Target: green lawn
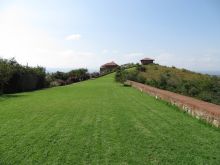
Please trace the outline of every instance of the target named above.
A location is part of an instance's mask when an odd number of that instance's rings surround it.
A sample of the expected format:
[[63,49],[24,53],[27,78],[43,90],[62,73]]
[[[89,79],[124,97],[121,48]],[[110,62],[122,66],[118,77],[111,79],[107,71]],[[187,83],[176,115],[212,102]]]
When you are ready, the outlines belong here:
[[161,101],[159,101],[130,87],[126,87],[114,82],[113,75],[109,75],[98,79],[87,81],[67,86],[54,88],[38,91],[5,96],[0,98],[0,164],[24,165],[37,164],[101,164],[133,164],[137,165],[142,164],[220,164],[220,130],[205,124],[181,112]]

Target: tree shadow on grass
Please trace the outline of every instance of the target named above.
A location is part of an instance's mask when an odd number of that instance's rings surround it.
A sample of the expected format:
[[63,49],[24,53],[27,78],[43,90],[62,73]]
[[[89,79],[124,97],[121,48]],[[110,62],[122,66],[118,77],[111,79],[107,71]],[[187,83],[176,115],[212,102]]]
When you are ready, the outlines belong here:
[[131,84],[126,82],[125,82],[121,85],[124,87],[131,87]]
[[0,96],[0,102],[3,101],[14,98],[18,98],[27,96],[28,95],[20,94],[3,94],[1,95]]

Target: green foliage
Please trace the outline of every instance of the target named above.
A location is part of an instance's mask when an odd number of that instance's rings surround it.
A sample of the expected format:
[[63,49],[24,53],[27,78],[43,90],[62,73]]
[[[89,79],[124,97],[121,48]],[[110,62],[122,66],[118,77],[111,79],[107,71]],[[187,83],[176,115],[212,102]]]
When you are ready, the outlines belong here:
[[220,131],[195,119],[180,111],[177,108],[155,99],[132,88],[125,88],[115,82],[112,74],[90,81],[85,81],[77,84],[31,92],[10,95],[0,98],[0,165],[15,165],[19,164],[30,165],[58,164],[61,165],[72,164],[76,165],[87,164],[95,165],[97,164],[104,165],[111,164],[119,165],[170,164],[168,165],[203,164],[218,165],[220,161],[220,151],[219,147]]
[[47,87],[59,86],[81,81],[89,79],[90,77],[88,70],[83,68],[72,70],[71,71],[66,73],[58,71],[54,73],[47,73],[46,75],[46,71],[45,68],[39,66],[35,67],[23,66],[17,63],[15,59],[13,58],[9,60],[0,58],[0,94],[5,93],[12,93],[28,91],[40,89]]
[[204,91],[198,94],[200,95],[198,97],[203,100],[209,102],[213,101],[212,100],[212,96],[210,92]]
[[76,77],[74,78],[78,80],[76,81],[81,81],[89,79],[90,77],[88,73],[88,70],[84,68],[80,68],[80,69],[71,70],[68,74],[69,77]]
[[136,81],[140,83],[145,83],[146,81],[146,80],[142,75],[138,75]]
[[125,69],[133,68],[134,67],[140,64],[128,63],[126,64],[124,64],[120,66],[120,68]]
[[115,79],[117,82],[121,82],[122,83],[126,82],[126,80],[130,80],[142,83],[145,83],[146,79],[141,75],[138,75],[138,73],[137,69],[135,70],[131,70],[129,71],[125,69],[119,68],[118,68],[115,75]]
[[3,88],[6,83],[7,85],[8,80],[11,78],[12,74],[12,66],[10,65],[11,61],[12,60],[8,60],[2,59],[0,57],[0,94],[4,93],[3,92]]
[[[136,70],[128,70],[127,73],[127,79],[143,83],[159,88],[182,94],[200,99],[211,102],[216,104],[220,104],[220,78],[216,76],[202,75],[204,74],[197,73],[184,69],[178,69],[174,67],[169,67],[161,66],[157,64],[149,64],[151,65],[140,66],[142,65],[137,65]],[[144,67],[145,69],[141,68]]]
[[[196,96],[200,93],[199,89],[193,86],[189,89],[188,94],[191,96]],[[211,101],[211,100],[210,99],[210,101]]]
[[150,80],[146,79],[145,83],[152,86],[158,87],[159,86],[159,82],[153,79],[148,79]]
[[49,87],[54,87],[66,85],[66,82],[60,79],[56,79],[56,80],[50,82]]
[[144,72],[146,71],[146,69],[142,64],[141,66],[140,64],[136,66],[137,71]]
[[0,59],[0,93],[12,93],[40,89],[45,87],[46,83],[45,76],[46,78],[45,68],[41,67],[33,67],[23,66],[17,63],[15,59],[13,58],[9,60],[4,59]]
[[50,74],[47,75],[47,82],[48,82],[50,87],[59,86],[60,86],[73,83],[86,80],[90,78],[90,76],[87,69],[81,68],[79,69],[75,69],[68,72],[67,73],[58,71],[54,73]]
[[127,78],[128,80],[137,81],[138,71],[136,70],[130,70],[127,75]]
[[165,74],[161,74],[160,77],[159,81],[159,85],[162,89],[166,89],[166,86],[169,84],[167,82],[170,77],[170,74],[168,73],[163,73]]
[[56,72],[51,74],[51,79],[53,80],[57,80],[57,79],[65,81],[68,79],[68,74],[63,72],[58,71]]
[[116,70],[115,79],[118,83],[119,82],[124,83],[127,79],[127,74],[128,74],[126,70],[120,67]]
[[90,77],[92,78],[96,78],[100,77],[100,73],[98,72],[92,72],[94,73],[90,73]]

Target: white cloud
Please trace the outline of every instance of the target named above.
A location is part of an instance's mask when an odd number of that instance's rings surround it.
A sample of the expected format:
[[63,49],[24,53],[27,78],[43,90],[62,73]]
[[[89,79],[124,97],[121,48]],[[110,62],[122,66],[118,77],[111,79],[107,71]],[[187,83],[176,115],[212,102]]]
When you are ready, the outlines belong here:
[[[27,63],[32,66],[40,65],[49,68],[71,68],[86,67],[94,69],[94,68],[98,69],[99,66],[109,61],[114,61],[119,64],[122,64],[130,62],[138,63],[141,58],[146,57],[154,58],[156,62],[165,65],[171,66],[173,65],[181,68],[185,68],[195,70],[219,70],[220,58],[219,59],[220,50],[208,50],[202,54],[201,53],[197,55],[193,54],[187,56],[185,55],[179,55],[165,51],[155,51],[155,55],[151,50],[152,56],[142,52],[135,52],[122,53],[116,50],[105,49],[96,53],[94,51],[84,50],[83,49],[75,51],[72,47],[66,46],[64,41],[51,36],[47,32],[37,28],[37,26],[32,26],[30,21],[33,15],[37,17],[39,13],[14,6],[12,6],[4,10],[0,10],[0,56],[7,58],[15,57],[19,63],[26,65]],[[79,34],[74,34],[66,37],[67,40],[79,40],[82,36]],[[83,44],[83,48],[87,46]]]
[[103,49],[102,52],[104,54],[108,53],[110,51],[107,49]]
[[69,40],[80,40],[81,39],[81,35],[79,34],[71,34],[73,35],[66,36],[66,38],[64,39]]
[[32,27],[25,19],[29,19],[25,16],[28,15],[24,10],[19,8],[15,6],[11,6],[13,7],[8,8],[2,12],[0,12],[0,53],[3,57],[7,58],[12,57],[16,57],[16,59],[22,63],[26,63],[29,62],[35,64],[36,64],[35,59],[38,63],[39,59],[46,59],[45,54],[46,54],[52,50],[59,50],[60,48],[55,42],[53,38],[49,37],[47,33],[38,29]]
[[112,53],[114,54],[118,54],[120,52],[117,50],[113,50]]
[[[75,51],[68,47],[64,45],[63,41],[48,35],[48,33],[39,29],[35,27],[31,26],[28,16],[33,13],[26,12],[25,10],[15,6],[12,6],[0,12],[0,56],[4,58],[10,58],[15,57],[18,62],[24,65],[28,64],[32,66],[40,65],[49,68],[67,68],[90,67],[95,67],[99,61],[99,58],[94,62],[96,56],[94,53],[86,51]],[[80,35],[75,35],[69,38],[75,39],[80,38]]]

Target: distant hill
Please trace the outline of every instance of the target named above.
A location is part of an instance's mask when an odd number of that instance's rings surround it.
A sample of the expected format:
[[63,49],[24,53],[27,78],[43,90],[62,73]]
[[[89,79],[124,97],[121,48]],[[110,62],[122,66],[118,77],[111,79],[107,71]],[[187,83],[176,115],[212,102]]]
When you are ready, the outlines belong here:
[[201,71],[201,73],[206,74],[213,75],[220,76],[220,71]]
[[220,78],[216,76],[212,76],[207,74],[203,74],[194,72],[184,69],[180,69],[175,67],[171,67],[163,66],[156,64],[152,64],[148,65],[137,65],[137,67],[132,69],[126,70],[123,71],[127,73],[125,73],[121,75],[125,75],[126,79],[129,79],[135,81],[153,86],[158,88],[167,90],[185,95],[197,98],[206,101],[211,102],[216,104],[220,104]]

